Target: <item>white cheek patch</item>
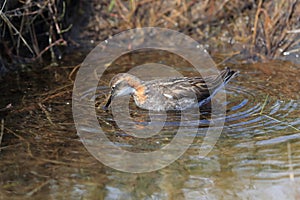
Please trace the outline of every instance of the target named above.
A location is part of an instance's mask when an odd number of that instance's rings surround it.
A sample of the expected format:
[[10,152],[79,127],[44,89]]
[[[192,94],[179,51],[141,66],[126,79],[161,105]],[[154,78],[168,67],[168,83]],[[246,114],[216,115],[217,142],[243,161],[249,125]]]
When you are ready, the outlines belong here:
[[134,89],[130,87],[125,87],[127,88],[124,88],[118,92],[116,96],[123,96],[132,94],[136,91]]
[[173,96],[168,94],[166,94],[164,93],[163,95],[168,98],[171,99],[173,99]]

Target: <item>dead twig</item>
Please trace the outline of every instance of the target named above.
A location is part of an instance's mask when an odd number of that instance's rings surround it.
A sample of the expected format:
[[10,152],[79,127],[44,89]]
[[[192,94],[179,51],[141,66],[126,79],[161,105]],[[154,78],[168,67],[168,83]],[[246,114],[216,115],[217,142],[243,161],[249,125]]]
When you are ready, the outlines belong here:
[[47,97],[42,100],[42,102],[45,102],[49,100],[57,97],[62,96],[67,93],[71,93],[71,91],[70,90],[66,90],[66,91],[59,92]]
[[1,9],[0,8],[0,13],[2,13],[6,5],[7,1],[8,0],[4,0],[4,2]]
[[8,104],[6,107],[2,108],[0,108],[0,112],[2,116],[0,116],[1,121],[0,124],[0,152],[1,150],[1,145],[4,133],[4,125],[5,121],[4,119],[7,114],[8,111],[11,110],[12,106],[12,104]]
[[29,142],[23,137],[18,134],[10,129],[6,127],[5,126],[5,130],[10,133],[17,137],[19,140],[24,141],[27,147],[27,151],[30,157],[33,158],[34,158],[34,157],[31,150],[30,146],[31,146]]
[[240,54],[242,52],[239,51],[235,52],[229,53],[231,54],[220,62],[215,65],[218,66],[219,66],[225,63],[229,60],[235,56]]
[[75,66],[70,73],[68,77],[68,78],[70,81],[74,82],[76,74],[81,66],[81,64],[80,64],[76,66]]
[[300,33],[300,29],[296,29],[294,30],[290,30],[286,32],[289,33],[295,34]]
[[0,11],[0,16],[2,19],[7,25],[10,29],[14,29],[12,30],[17,34],[28,49],[32,54],[33,55],[35,55],[34,51],[31,48],[25,39],[19,31],[15,27],[6,16],[2,11],[1,9]]
[[48,120],[50,124],[56,127],[58,126],[54,123],[53,122],[51,118],[50,114],[45,108],[42,104],[43,103],[38,103],[38,105],[45,114],[47,119]]
[[[4,134],[4,119],[1,119],[1,124],[0,137],[0,146],[1,147],[2,139]],[[1,152],[1,148],[0,147],[0,153]]]
[[259,1],[259,2],[255,16],[254,24],[253,28],[252,41],[252,53],[254,52],[255,44],[256,43],[257,29],[258,25],[259,17],[261,10],[262,2],[264,1],[260,0]]
[[39,185],[32,190],[25,195],[27,196],[32,196],[42,189],[45,185],[49,184],[50,180],[48,180],[44,182]]
[[31,60],[34,61],[38,59],[46,52],[54,46],[59,45],[67,45],[67,43],[64,39],[60,38],[62,39],[59,39],[56,41],[52,43],[41,51],[36,57]]

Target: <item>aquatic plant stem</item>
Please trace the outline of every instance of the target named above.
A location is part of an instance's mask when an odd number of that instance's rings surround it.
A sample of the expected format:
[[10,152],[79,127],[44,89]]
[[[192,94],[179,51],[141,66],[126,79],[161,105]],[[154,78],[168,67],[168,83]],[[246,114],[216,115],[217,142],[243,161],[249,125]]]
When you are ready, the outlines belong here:
[[263,116],[270,119],[282,124],[283,124],[299,132],[300,132],[300,129],[288,123],[275,118],[269,115],[263,113],[269,97],[269,95],[267,95],[261,109],[259,113],[255,114],[253,114],[253,116],[258,115]]
[[268,93],[263,104],[261,110],[259,114],[262,115],[265,107],[267,103],[268,97],[269,99],[269,95]]
[[291,145],[289,141],[287,144],[288,161],[289,163],[289,172],[290,170],[289,176],[291,181],[294,181],[294,177],[293,166],[291,152]]

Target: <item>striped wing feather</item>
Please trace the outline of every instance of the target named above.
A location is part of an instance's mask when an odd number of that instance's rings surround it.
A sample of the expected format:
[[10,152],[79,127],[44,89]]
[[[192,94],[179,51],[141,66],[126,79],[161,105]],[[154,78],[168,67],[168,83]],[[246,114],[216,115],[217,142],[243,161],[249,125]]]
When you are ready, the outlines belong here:
[[238,72],[232,71],[228,68],[227,68],[221,72],[220,75],[216,76],[215,75],[206,77],[205,80],[201,77],[192,77],[188,78],[186,77],[178,78],[174,78],[170,80],[169,80],[163,84],[160,84],[159,87],[163,87],[162,90],[164,93],[166,97],[172,97],[173,99],[190,98],[196,95],[198,102],[208,98],[211,94],[209,93],[213,93],[219,89],[222,84],[225,84]]

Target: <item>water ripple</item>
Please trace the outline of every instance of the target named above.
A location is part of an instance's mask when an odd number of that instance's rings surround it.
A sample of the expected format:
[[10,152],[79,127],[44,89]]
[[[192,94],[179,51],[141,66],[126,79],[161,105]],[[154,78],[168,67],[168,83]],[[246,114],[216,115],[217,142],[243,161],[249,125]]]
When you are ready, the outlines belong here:
[[264,93],[259,91],[251,90],[248,88],[244,88],[240,86],[236,88],[232,86],[228,88],[228,103],[229,111],[227,115],[226,122],[227,127],[235,127],[234,131],[235,131],[251,134],[257,129],[261,130],[260,133],[266,133],[272,131],[293,130],[296,132],[300,132],[299,128],[300,124],[299,111],[300,106],[298,101],[294,100],[280,100],[275,97],[269,96]]

